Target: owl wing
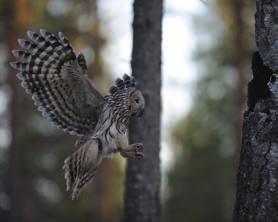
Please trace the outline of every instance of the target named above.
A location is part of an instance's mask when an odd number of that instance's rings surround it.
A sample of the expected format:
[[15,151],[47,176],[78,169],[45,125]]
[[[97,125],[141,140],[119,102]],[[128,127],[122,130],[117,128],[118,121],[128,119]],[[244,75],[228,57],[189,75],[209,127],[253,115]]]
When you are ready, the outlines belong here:
[[87,74],[86,62],[82,54],[76,56],[67,38],[60,32],[58,37],[44,30],[40,30],[40,34],[30,31],[27,34],[30,40],[19,39],[18,42],[23,50],[12,50],[13,54],[19,61],[9,63],[13,68],[20,71],[17,76],[21,81],[21,85],[26,89],[27,93],[31,94],[35,104],[42,115],[51,121],[60,128],[73,135],[84,136],[95,127],[103,105],[104,100],[100,93],[94,88]]

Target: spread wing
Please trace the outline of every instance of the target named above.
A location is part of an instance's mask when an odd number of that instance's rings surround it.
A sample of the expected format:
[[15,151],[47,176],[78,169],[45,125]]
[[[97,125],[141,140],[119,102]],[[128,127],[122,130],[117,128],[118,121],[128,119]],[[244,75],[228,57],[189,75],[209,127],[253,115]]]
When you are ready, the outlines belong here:
[[35,104],[44,117],[50,120],[60,128],[71,134],[81,136],[88,134],[94,128],[96,124],[104,102],[103,98],[97,90],[93,87],[87,74],[86,62],[82,54],[76,56],[67,38],[60,32],[58,37],[44,30],[40,30],[40,34],[28,30],[27,34],[30,40],[19,39],[18,42],[22,49],[12,51],[14,56],[21,61],[10,62],[13,68],[20,71],[17,76],[21,81],[21,85],[26,89],[27,93],[31,94]]

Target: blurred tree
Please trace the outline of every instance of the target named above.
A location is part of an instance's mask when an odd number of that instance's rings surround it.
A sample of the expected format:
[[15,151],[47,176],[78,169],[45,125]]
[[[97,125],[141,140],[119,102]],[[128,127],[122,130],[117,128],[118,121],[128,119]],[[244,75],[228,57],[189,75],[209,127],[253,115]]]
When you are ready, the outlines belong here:
[[161,101],[160,95],[161,81],[161,40],[162,12],[163,0],[135,0],[133,7],[134,11],[133,30],[133,43],[132,60],[131,64],[133,74],[138,82],[138,86],[144,95],[146,102],[145,112],[143,117],[133,122],[130,129],[130,143],[138,142],[142,142],[144,147],[145,157],[141,160],[129,160],[127,168],[125,194],[125,208],[123,221],[128,222],[155,222],[160,220],[160,164],[159,160],[160,142],[160,123]]
[[233,40],[234,38],[234,49],[236,49],[234,55],[235,61],[236,75],[236,79],[235,100],[235,104],[234,109],[236,117],[235,120],[235,153],[236,159],[238,159],[240,151],[241,138],[242,118],[243,112],[246,106],[246,92],[245,87],[247,82],[246,67],[247,59],[248,57],[246,53],[248,45],[249,44],[245,44],[246,38],[245,39],[246,34],[245,31],[247,30],[244,21],[243,11],[244,9],[244,1],[237,0],[232,1],[232,6],[234,25],[234,31],[235,29]]
[[233,124],[234,118],[232,110],[232,85],[229,78],[222,73],[226,71],[224,67],[220,67],[215,64],[214,68],[210,67],[209,73],[198,82],[197,87],[198,91],[195,97],[194,101],[199,101],[194,106],[191,111],[179,124],[174,132],[174,140],[181,146],[182,150],[176,163],[168,178],[169,181],[170,195],[164,208],[164,212],[165,216],[164,221],[182,222],[183,221],[205,221],[209,219],[216,222],[230,221],[233,203],[233,150],[234,142],[231,137],[233,130]]
[[257,5],[256,20],[255,26],[256,28],[256,41],[259,53],[254,53],[252,64],[253,78],[248,87],[248,100],[249,110],[245,112],[244,119],[242,146],[237,181],[237,192],[235,209],[234,214],[234,221],[244,222],[259,221],[278,221],[278,205],[277,198],[278,176],[277,172],[278,168],[278,94],[278,75],[276,74],[278,70],[278,47],[277,43],[278,35],[278,26],[277,15],[278,1],[272,1],[256,0]]
[[[195,87],[194,103],[190,112],[176,127],[174,131],[174,141],[179,148],[176,162],[170,172],[168,177],[169,189],[169,195],[164,206],[164,220],[176,222],[187,221],[199,222],[208,220],[213,221],[231,221],[234,198],[235,170],[235,155],[240,133],[239,128],[245,91],[243,84],[248,73],[244,72],[247,66],[246,59],[250,55],[254,44],[250,40],[252,27],[249,23],[254,5],[251,0],[240,4],[233,0],[215,0],[209,7],[207,13],[194,18],[199,40],[196,59],[201,67],[201,75]],[[241,16],[239,19],[236,15]]]
[[[9,84],[10,90],[9,118],[10,126],[10,137],[11,139],[9,147],[9,170],[6,175],[9,179],[8,187],[11,201],[11,208],[10,213],[11,217],[11,221],[35,221],[36,217],[33,200],[32,183],[30,176],[30,172],[26,169],[25,164],[24,153],[26,150],[22,149],[20,142],[21,133],[19,127],[24,117],[22,112],[19,112],[19,104],[20,100],[18,92],[18,83],[15,75],[10,71],[8,75],[7,83]],[[7,42],[7,46],[9,51],[15,47],[16,42],[16,38],[25,28],[28,22],[30,15],[26,0],[10,0],[5,6],[6,13],[5,20],[5,38]]]

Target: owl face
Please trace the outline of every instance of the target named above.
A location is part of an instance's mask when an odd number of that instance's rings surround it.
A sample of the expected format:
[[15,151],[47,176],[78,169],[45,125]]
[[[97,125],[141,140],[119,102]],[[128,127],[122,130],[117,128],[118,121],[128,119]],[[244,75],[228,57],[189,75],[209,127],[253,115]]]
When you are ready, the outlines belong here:
[[142,94],[138,89],[134,89],[130,94],[129,101],[129,109],[131,116],[136,116],[138,117],[143,115],[145,106],[145,102],[144,98]]

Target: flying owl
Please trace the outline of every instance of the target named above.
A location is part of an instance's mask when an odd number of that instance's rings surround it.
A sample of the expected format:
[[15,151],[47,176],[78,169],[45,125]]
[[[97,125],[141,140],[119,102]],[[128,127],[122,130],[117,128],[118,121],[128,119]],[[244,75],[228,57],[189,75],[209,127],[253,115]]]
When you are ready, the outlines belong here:
[[129,144],[127,134],[130,117],[143,115],[145,103],[142,93],[136,87],[136,82],[134,78],[125,74],[122,79],[117,79],[115,85],[111,87],[109,95],[103,96],[97,91],[89,77],[85,59],[82,53],[75,54],[68,40],[60,31],[57,36],[45,30],[41,29],[39,34],[28,30],[27,33],[29,40],[21,39],[17,40],[22,50],[12,50],[13,55],[21,61],[11,62],[10,64],[14,69],[18,70],[17,77],[21,80],[21,84],[27,93],[31,95],[35,105],[45,118],[51,121],[57,126],[70,134],[78,137],[75,145],[79,148],[71,155],[65,159],[63,168],[65,172],[67,191],[71,191],[72,199],[77,199],[83,187],[87,184],[92,181],[103,158],[105,158],[119,152],[124,158],[141,159],[143,156],[143,146],[141,143]]

